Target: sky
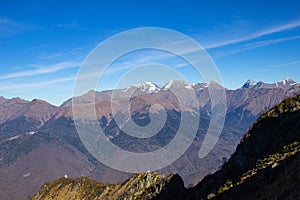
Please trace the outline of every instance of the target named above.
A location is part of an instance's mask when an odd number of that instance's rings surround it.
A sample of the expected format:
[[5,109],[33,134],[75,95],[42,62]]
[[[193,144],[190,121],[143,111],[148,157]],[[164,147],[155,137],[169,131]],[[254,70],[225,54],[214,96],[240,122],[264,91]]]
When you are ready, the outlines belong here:
[[[136,28],[149,27],[160,27],[174,30],[189,36],[203,46],[216,65],[224,82],[224,86],[230,89],[240,88],[248,79],[273,83],[288,77],[300,83],[300,2],[296,0],[284,1],[191,1],[187,0],[183,1],[135,1],[131,0],[125,1],[29,1],[2,0],[0,8],[0,95],[8,98],[19,97],[29,100],[37,98],[45,100],[58,106],[73,95],[74,83],[78,72],[82,63],[89,54],[98,44],[120,32]],[[195,76],[191,67],[185,66],[179,58],[165,58],[164,52],[150,50],[135,52],[124,56],[119,59],[104,80],[98,90],[113,89],[117,80],[135,65],[156,61],[173,66],[181,74],[187,77],[190,82],[202,82],[201,77]]]

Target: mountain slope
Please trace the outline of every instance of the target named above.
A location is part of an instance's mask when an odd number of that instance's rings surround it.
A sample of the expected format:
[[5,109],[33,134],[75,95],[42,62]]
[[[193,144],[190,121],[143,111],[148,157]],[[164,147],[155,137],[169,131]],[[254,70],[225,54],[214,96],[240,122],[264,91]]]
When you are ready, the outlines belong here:
[[266,199],[288,199],[292,200],[300,198],[300,153],[299,154],[300,146],[298,142],[298,145],[289,151],[285,151],[282,155],[277,155],[280,153],[272,154],[267,158],[258,162],[256,167],[254,169],[250,170],[242,176],[239,182],[224,186],[218,190],[222,192],[215,197],[211,199],[243,199],[247,200]]
[[19,98],[13,98],[5,101],[0,104],[0,139],[3,139],[18,135],[21,135],[29,132],[36,131],[47,121],[55,114],[61,109],[52,105],[45,101],[41,100],[35,99],[30,102]]
[[[157,172],[163,174],[178,173],[189,187],[197,183],[208,173],[212,173],[220,169],[224,158],[229,158],[248,128],[258,117],[261,113],[275,105],[287,97],[300,92],[300,84],[287,84],[288,88],[249,88],[233,90],[225,90],[227,97],[228,109],[224,129],[218,142],[211,153],[202,159],[197,156],[207,130],[211,116],[210,98],[208,88],[210,84],[220,88],[216,83],[193,84],[181,81],[172,81],[159,89],[154,89],[153,85],[148,83],[117,90],[100,92],[90,91],[82,96],[76,97],[75,101],[79,102],[83,109],[81,114],[86,115],[85,106],[91,103],[91,98],[95,94],[96,101],[95,106],[99,122],[105,129],[105,134],[110,141],[122,148],[137,152],[152,151],[158,149],[167,144],[173,139],[180,123],[181,114],[186,114],[195,117],[194,113],[197,103],[190,99],[189,92],[192,88],[196,94],[201,113],[198,132],[190,148],[177,160],[169,166]],[[72,114],[71,100],[66,101],[63,105],[58,108],[37,100],[30,102],[19,99],[10,100],[0,97],[0,110],[5,118],[4,122],[0,125],[2,129],[0,141],[0,194],[6,195],[6,199],[19,199],[30,194],[34,194],[44,182],[59,178],[65,173],[74,176],[89,176],[98,181],[115,183],[126,180],[132,174],[124,173],[110,169],[99,162],[86,150],[77,133]],[[163,109],[167,109],[167,122],[164,127],[156,136],[146,140],[140,140],[129,136],[118,127],[111,112],[111,104],[110,99],[113,92],[115,95],[120,113],[124,112],[123,99],[126,92],[132,92],[137,89],[131,100],[131,106],[130,113],[133,121],[142,126],[150,122],[149,113],[157,114]],[[178,94],[189,107],[180,108],[176,96],[172,93],[171,88],[177,88],[182,91]],[[154,104],[160,104],[162,107],[155,107],[149,108]],[[12,113],[6,116],[4,112]],[[61,169],[68,172],[62,172],[57,169]],[[13,188],[18,189],[16,193]],[[52,160],[55,165],[51,165]],[[56,150],[60,150],[61,154]]]
[[[247,175],[262,173],[262,179],[267,177],[263,175],[263,170],[267,167],[271,168],[278,164],[282,167],[287,164],[287,168],[295,168],[299,162],[300,120],[300,95],[296,98],[290,98],[282,102],[260,117],[255,124],[244,137],[233,155],[222,167],[222,169],[213,174],[206,177],[192,190],[199,197],[204,198],[211,197],[217,194],[225,188],[227,191],[229,187],[237,188],[243,188],[243,183],[241,186],[235,187],[234,186],[243,181]],[[298,170],[289,171],[285,168],[282,173],[288,172],[288,176],[292,176],[299,177]],[[273,187],[280,186],[279,182],[275,182],[281,180],[279,177],[273,183]],[[290,159],[290,157],[294,157],[294,161],[289,167],[287,159]],[[298,195],[300,190],[293,192],[294,197]],[[255,175],[252,180],[250,177],[249,181],[255,182]],[[238,191],[242,194],[242,189]],[[270,171],[268,172],[271,174],[274,172]],[[281,161],[284,165],[280,165]],[[266,165],[263,167],[259,166],[261,165]],[[260,189],[261,193],[264,189]],[[283,191],[282,195],[286,194]]]
[[291,98],[287,99],[262,115],[244,137],[231,158],[222,167],[222,169],[211,175],[206,176],[198,185],[193,188],[187,189],[183,188],[183,183],[180,177],[176,175],[172,175],[166,178],[153,172],[144,174],[137,174],[123,183],[114,185],[106,184],[103,190],[103,184],[93,183],[97,186],[90,187],[90,183],[83,183],[76,187],[72,184],[65,184],[73,180],[63,179],[50,183],[44,185],[41,189],[32,199],[37,199],[41,200],[46,199],[51,196],[57,199],[75,199],[75,195],[85,198],[84,194],[93,194],[98,191],[96,199],[159,199],[188,200],[211,199],[293,199],[299,199],[300,195],[300,141],[300,95],[296,98]]

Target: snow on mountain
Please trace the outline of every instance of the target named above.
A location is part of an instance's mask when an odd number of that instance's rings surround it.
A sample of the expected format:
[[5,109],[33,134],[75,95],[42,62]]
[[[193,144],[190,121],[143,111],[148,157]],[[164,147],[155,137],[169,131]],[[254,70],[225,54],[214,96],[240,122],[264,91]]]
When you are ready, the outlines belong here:
[[252,88],[256,85],[258,84],[254,81],[250,79],[248,81],[247,79],[247,83],[246,81],[242,87],[243,88]]
[[171,88],[175,87],[175,88],[183,85],[186,89],[193,89],[193,84],[190,83],[182,80],[172,80],[170,81],[166,84],[164,85],[162,89],[165,90],[171,89]]
[[295,81],[290,78],[286,78],[278,82],[272,84],[261,82],[263,81],[257,82],[256,82],[252,80],[248,80],[242,87],[243,89],[252,88],[283,88],[287,88],[289,87],[298,84]]
[[207,83],[190,83],[186,81],[180,80],[172,80],[166,84],[162,87],[162,90],[167,90],[173,88],[174,90],[174,88],[178,89],[179,88],[183,88],[187,89],[200,91],[204,89],[210,87],[208,86],[217,87],[224,87],[213,81],[211,81]]
[[144,82],[144,83],[133,85],[133,87],[135,87],[139,89],[143,92],[150,93],[156,93],[161,90],[160,89],[160,88],[155,84],[151,82]]
[[[206,88],[211,84],[214,84],[214,82],[202,83],[190,83],[186,81],[182,80],[172,80],[168,82],[162,87],[161,88],[154,83],[149,81],[134,85],[130,86],[123,90],[123,91],[127,91],[133,89],[139,89],[141,92],[150,94],[159,92],[161,90],[168,90],[172,89],[179,88],[193,89],[198,91],[202,90]],[[253,80],[250,79],[245,82],[241,88],[243,89],[247,89],[251,88],[253,89],[266,88],[287,88],[293,86],[297,84],[295,81],[290,78],[286,78],[278,82],[269,84],[261,81],[257,82]]]
[[171,80],[171,81],[164,85],[163,88],[165,90],[171,89],[172,86],[174,82],[174,80]]
[[292,85],[296,83],[295,81],[290,78],[286,78],[277,83],[281,83],[283,85]]

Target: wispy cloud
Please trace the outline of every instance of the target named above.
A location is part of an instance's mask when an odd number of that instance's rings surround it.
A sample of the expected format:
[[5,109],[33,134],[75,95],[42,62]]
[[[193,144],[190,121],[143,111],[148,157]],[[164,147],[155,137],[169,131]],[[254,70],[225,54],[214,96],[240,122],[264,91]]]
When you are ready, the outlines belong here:
[[33,65],[31,66],[36,67],[36,69],[30,70],[21,71],[8,74],[0,76],[0,80],[14,78],[18,78],[32,76],[44,74],[54,73],[63,70],[77,67],[81,66],[79,62],[61,62],[48,66]]
[[179,68],[181,68],[192,65],[186,62],[184,63],[179,63],[174,67],[178,69]]
[[3,17],[0,17],[0,38],[3,38],[11,36],[22,33],[28,30],[35,28],[35,26],[31,25],[16,21],[12,19]]
[[277,64],[265,66],[261,66],[260,68],[265,68],[261,70],[269,70],[283,67],[287,67],[300,64],[300,60],[294,60],[296,61],[292,61],[290,62]]
[[206,46],[205,47],[206,49],[210,49],[217,48],[221,47],[238,43],[244,42],[262,37],[263,36],[271,35],[272,34],[290,30],[296,28],[300,27],[300,20],[296,20],[298,21],[295,21],[280,25],[272,27],[271,27],[261,30],[255,32],[245,36],[223,41],[217,43],[213,43]]
[[232,51],[226,52],[221,56],[227,56],[242,52],[266,46],[278,43],[294,40],[296,40],[300,39],[300,35],[296,36],[290,37],[275,39],[267,40],[263,40],[249,43],[245,44],[234,50]]
[[95,45],[90,45],[92,44],[88,45],[66,49],[61,50],[54,52],[44,52],[39,55],[38,58],[42,60],[47,60],[60,59],[67,60],[65,59],[72,60],[82,60],[88,55],[89,51],[91,51]]
[[108,74],[112,74],[120,72],[126,70],[133,69],[133,68],[147,64],[156,63],[161,63],[162,60],[176,58],[176,56],[175,55],[164,52],[159,53],[157,52],[145,51],[147,52],[142,52],[137,54],[129,55],[126,58],[111,64],[107,70],[106,73]]
[[284,67],[293,65],[300,64],[300,60],[295,60],[297,61],[287,62],[289,63],[284,63],[272,65],[269,67]]
[[277,43],[288,41],[300,39],[300,35],[296,36],[290,37],[288,37],[276,39],[266,40],[265,40],[249,43],[242,46],[246,47],[250,47],[255,48],[263,46],[265,46]]
[[111,33],[109,32],[116,33],[121,32],[117,30],[115,30],[99,29],[86,27],[82,26],[76,22],[74,21],[70,23],[62,23],[54,25],[55,27],[60,28],[76,30],[81,31],[85,31],[100,32]]
[[[256,41],[261,37],[273,34],[290,30],[300,27],[300,20],[284,24],[263,29],[251,32],[242,37],[234,38],[236,39],[225,40],[221,42],[212,44],[205,46],[205,49],[213,49],[222,47],[234,44],[238,44],[237,48],[232,51],[222,53],[221,56],[226,56],[253,49],[278,43],[287,41],[300,39],[300,35],[291,37]],[[126,59],[112,64],[105,73],[109,74],[113,74],[139,66],[146,64],[153,63],[160,63],[176,59],[177,56],[175,55],[165,53],[157,54],[152,54],[147,52],[147,53],[131,56],[133,57],[127,57]],[[188,54],[192,54],[199,50],[199,48],[193,48],[189,46],[185,46],[185,41],[179,40],[169,44],[162,44],[162,49],[170,47],[179,46],[182,48],[182,52],[177,52],[182,55]],[[181,68],[185,67],[190,64],[182,62],[178,62],[173,66],[176,68]]]
[[56,26],[60,28],[79,28],[79,25],[75,22],[71,22],[73,23],[63,24],[57,24]]
[[38,89],[47,87],[51,86],[55,84],[64,82],[71,81],[75,80],[75,77],[66,77],[68,78],[64,78],[51,80],[35,83],[21,83],[17,84],[7,83],[1,83],[0,88],[0,90],[16,90],[33,89]]
[[276,64],[272,65],[262,66],[261,65],[260,70],[257,71],[262,73],[266,72],[270,72],[272,71],[281,70],[279,69],[283,67],[287,67],[298,66],[300,64],[300,60],[296,60],[294,61],[293,61],[285,63]]

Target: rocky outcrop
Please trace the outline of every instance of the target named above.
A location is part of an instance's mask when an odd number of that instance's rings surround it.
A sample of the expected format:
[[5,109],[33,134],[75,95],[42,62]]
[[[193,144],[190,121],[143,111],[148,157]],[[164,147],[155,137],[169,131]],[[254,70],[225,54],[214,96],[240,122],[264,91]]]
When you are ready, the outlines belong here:
[[76,200],[84,200],[95,199],[100,200],[104,199],[115,200],[120,199],[129,200],[142,199],[146,200],[151,199],[163,199],[167,200],[175,199],[184,194],[185,190],[182,179],[177,175],[170,175],[166,177],[153,172],[146,173],[133,175],[130,179],[120,184],[102,184],[94,181],[86,177],[76,178],[64,178],[51,182],[45,184],[37,194],[29,198],[32,200],[48,200],[53,199]]

